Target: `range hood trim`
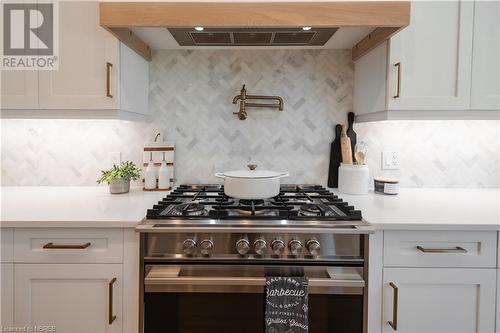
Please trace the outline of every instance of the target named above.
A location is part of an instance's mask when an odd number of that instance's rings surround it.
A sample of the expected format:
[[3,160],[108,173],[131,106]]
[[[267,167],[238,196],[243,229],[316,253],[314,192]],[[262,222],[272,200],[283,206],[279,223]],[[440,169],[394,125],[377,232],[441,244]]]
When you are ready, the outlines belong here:
[[312,26],[318,28],[367,27],[372,27],[375,29],[352,48],[352,59],[356,60],[410,24],[410,15],[411,1],[341,1],[321,2],[317,1],[287,2],[132,2],[100,2],[99,7],[100,24],[117,38],[147,60],[151,61],[151,48],[132,32],[131,27],[150,27],[193,28],[199,26],[217,28],[278,28]]

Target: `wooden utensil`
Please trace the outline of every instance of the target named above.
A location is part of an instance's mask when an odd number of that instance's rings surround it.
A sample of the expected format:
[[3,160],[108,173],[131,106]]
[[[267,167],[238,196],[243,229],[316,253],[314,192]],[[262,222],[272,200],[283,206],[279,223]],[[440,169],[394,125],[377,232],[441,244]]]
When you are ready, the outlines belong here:
[[341,140],[342,163],[347,164],[353,164],[352,155],[352,150],[350,138],[347,136],[346,129],[345,125],[342,125]]
[[342,159],[341,154],[341,146],[340,141],[341,135],[342,125],[338,124],[335,127],[335,137],[331,144],[330,160],[328,178],[328,186],[332,188],[338,188],[338,169],[340,165]]
[[357,143],[357,134],[354,132],[353,127],[355,116],[354,112],[349,112],[348,115],[348,122],[347,135],[350,139],[351,143],[351,150],[352,156],[354,156],[356,143]]
[[360,165],[364,165],[367,151],[367,145],[365,142],[361,141],[355,145],[355,153],[354,157],[357,164]]

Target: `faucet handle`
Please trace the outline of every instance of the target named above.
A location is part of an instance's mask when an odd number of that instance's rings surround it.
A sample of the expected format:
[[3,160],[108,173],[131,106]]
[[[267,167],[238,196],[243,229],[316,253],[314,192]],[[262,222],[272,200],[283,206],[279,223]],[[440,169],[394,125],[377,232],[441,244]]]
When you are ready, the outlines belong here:
[[245,86],[246,86],[244,83],[240,92],[240,96],[243,101],[247,98],[246,95],[246,91]]

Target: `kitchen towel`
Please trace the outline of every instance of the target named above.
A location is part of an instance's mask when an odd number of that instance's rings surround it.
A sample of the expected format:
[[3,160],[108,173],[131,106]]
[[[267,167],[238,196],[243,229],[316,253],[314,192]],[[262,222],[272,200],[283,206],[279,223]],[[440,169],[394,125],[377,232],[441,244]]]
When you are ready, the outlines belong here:
[[266,306],[265,319],[266,333],[304,333],[308,332],[308,281],[307,277],[268,276],[266,279]]

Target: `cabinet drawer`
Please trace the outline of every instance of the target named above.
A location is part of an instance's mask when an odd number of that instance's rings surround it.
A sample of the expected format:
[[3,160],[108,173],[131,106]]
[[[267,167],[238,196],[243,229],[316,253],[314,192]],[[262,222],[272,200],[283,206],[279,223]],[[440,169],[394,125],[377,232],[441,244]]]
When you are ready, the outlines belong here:
[[384,234],[384,266],[405,267],[495,267],[496,263],[496,241],[497,237],[495,232],[458,232],[436,231],[386,231]]
[[45,229],[16,229],[14,232],[14,262],[31,263],[121,263],[123,256],[123,230],[119,229],[99,229],[77,228],[73,229],[51,228]]
[[2,228],[0,229],[1,237],[0,262],[7,263],[12,262],[13,260],[13,230],[10,228]]

